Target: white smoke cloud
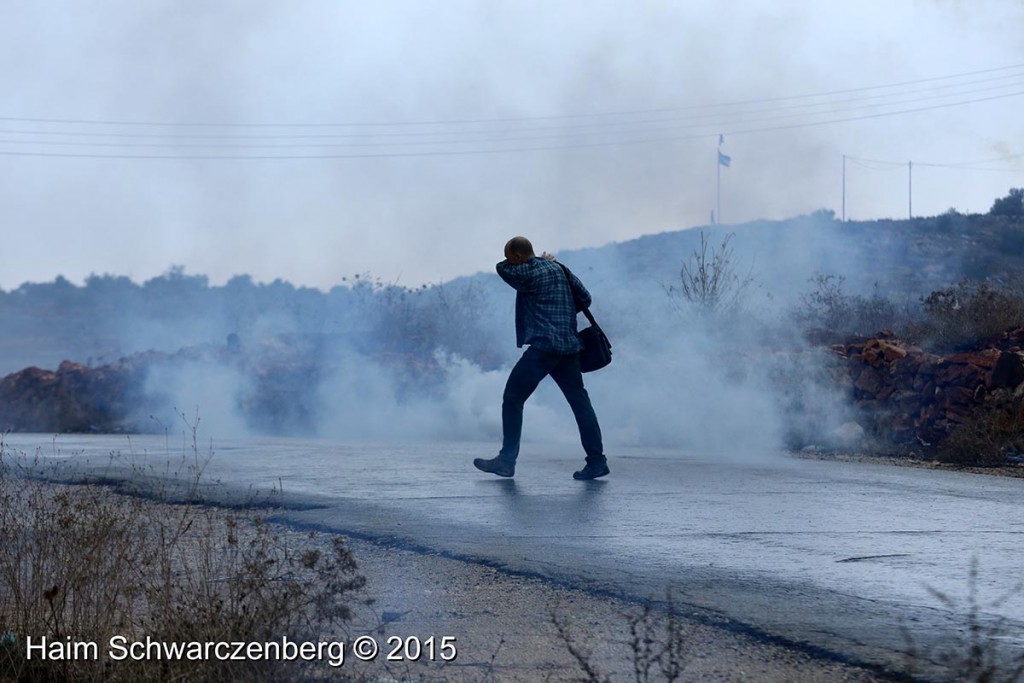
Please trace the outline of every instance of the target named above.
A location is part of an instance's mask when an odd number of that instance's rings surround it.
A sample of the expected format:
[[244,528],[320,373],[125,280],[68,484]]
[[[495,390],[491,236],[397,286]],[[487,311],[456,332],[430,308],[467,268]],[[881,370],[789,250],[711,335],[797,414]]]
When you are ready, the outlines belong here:
[[[724,11],[712,2],[568,2],[324,3],[319,1],[190,3],[105,1],[88,3],[11,3],[0,26],[0,63],[8,65],[5,117],[192,122],[393,122],[541,117],[675,108],[867,86],[1019,63],[1022,8],[1014,3],[824,3],[745,0]],[[489,269],[509,234],[529,232],[555,251],[704,223],[715,202],[715,135],[706,139],[540,152],[318,161],[175,161],[5,156],[0,175],[6,251],[20,256],[0,272],[0,287],[50,280],[59,273],[78,283],[91,272],[127,274],[144,281],[177,262],[220,283],[240,272],[329,289],[342,274],[367,271],[411,285]],[[1015,99],[906,116],[753,135],[728,135],[725,146],[734,164],[723,172],[723,218],[728,222],[789,216],[840,204],[842,153],[894,160],[957,161],[990,157],[996,141],[1022,137]],[[921,168],[915,182],[915,205],[920,213],[986,209],[1011,181],[1005,174]],[[902,214],[906,205],[903,176],[857,168],[848,175],[848,214],[857,218]],[[58,140],[44,131],[96,133],[99,126],[11,122],[4,128],[36,131],[0,146],[0,151],[100,153],[124,149],[27,144],[27,140]],[[541,147],[571,143],[577,134],[556,118],[527,124],[547,128]],[[102,129],[122,133],[183,131],[121,125]],[[330,151],[321,140],[295,153]],[[127,148],[130,153],[154,153],[163,148]],[[504,123],[477,127],[485,131],[510,128]],[[223,129],[199,129],[194,134],[224,134]],[[391,127],[354,130],[389,134]],[[444,153],[463,148],[446,142]]]

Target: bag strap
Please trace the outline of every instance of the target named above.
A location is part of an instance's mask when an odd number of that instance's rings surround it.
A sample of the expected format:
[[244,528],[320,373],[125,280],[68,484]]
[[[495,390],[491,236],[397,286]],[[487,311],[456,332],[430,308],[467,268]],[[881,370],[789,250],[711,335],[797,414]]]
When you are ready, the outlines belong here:
[[565,274],[572,297],[573,297],[574,305],[581,310],[591,325],[599,329],[600,328],[593,316],[590,312],[588,307],[582,305],[576,292],[572,285],[572,280],[571,273],[565,265],[559,262],[555,261],[561,267]]

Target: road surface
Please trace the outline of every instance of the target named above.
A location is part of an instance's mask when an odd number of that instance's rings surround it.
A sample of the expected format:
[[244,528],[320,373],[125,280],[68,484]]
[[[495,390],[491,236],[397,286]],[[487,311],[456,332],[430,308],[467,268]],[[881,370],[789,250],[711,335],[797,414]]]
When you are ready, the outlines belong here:
[[[678,602],[714,621],[828,656],[899,669],[908,631],[919,649],[936,653],[966,627],[973,560],[978,565],[974,585],[987,626],[1002,618],[998,643],[1008,654],[1024,652],[1024,596],[1014,590],[1024,576],[1024,480],[869,464],[800,460],[779,455],[743,461],[669,450],[629,449],[610,459],[611,477],[591,482],[576,482],[570,477],[583,458],[540,445],[524,444],[515,479],[502,479],[474,470],[472,457],[491,457],[494,444],[460,443],[341,444],[316,440],[255,438],[212,443],[200,444],[197,461],[205,466],[206,496],[234,499],[280,490],[287,508],[277,517],[291,523],[332,530],[490,564],[595,591],[634,598],[661,597],[670,585]],[[195,456],[188,440],[161,437],[7,435],[6,448],[69,460],[118,479],[133,465],[155,472],[175,471],[186,481]],[[954,603],[945,605],[932,591],[944,592]]]

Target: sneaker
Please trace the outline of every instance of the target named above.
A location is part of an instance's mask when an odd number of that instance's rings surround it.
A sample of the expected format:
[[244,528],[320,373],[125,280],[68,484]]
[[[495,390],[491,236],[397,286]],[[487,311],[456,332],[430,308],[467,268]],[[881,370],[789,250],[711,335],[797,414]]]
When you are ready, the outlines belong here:
[[610,472],[606,462],[596,464],[592,463],[588,463],[582,470],[574,472],[573,478],[577,480],[591,480],[608,475]]
[[490,459],[475,458],[473,461],[474,466],[481,471],[494,474],[503,477],[510,477],[514,476],[515,468],[514,464],[510,464],[498,457]]

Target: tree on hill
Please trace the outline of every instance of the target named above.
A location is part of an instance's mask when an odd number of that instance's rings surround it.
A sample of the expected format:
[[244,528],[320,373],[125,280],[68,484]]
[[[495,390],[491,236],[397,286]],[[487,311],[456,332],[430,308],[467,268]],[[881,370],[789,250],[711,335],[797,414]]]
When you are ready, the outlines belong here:
[[994,216],[1005,216],[1015,218],[1019,218],[1024,216],[1024,188],[1011,188],[1008,195],[1004,197],[996,199],[989,213]]

